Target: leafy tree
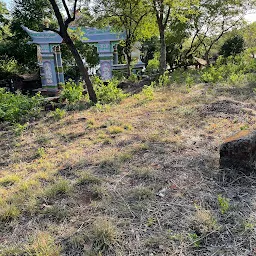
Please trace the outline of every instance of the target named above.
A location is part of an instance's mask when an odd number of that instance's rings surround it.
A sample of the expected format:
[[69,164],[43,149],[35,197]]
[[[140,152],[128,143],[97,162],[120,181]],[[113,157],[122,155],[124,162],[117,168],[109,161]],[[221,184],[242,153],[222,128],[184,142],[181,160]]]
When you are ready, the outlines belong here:
[[1,24],[0,29],[0,39],[1,41],[6,34],[7,32],[7,26],[9,22],[8,15],[9,13],[6,7],[5,2],[4,4],[1,0],[0,3],[0,26]]
[[131,50],[133,43],[139,40],[144,40],[151,37],[156,31],[154,25],[154,17],[152,17],[148,3],[144,0],[111,0],[107,1],[103,0],[98,0],[95,8],[95,12],[101,14],[98,18],[101,24],[113,26],[112,27],[117,30],[124,30],[126,33],[126,38],[124,41],[124,51],[127,57],[127,68],[128,76],[130,76],[131,56]]
[[255,57],[256,49],[256,22],[253,22],[253,23],[246,26],[241,32],[244,39],[245,47],[253,57]]
[[182,22],[176,18],[172,21],[171,21],[167,31],[166,32],[166,59],[171,68],[175,66],[179,66],[185,62],[186,56],[184,56],[183,51],[184,44],[186,40],[190,35],[188,31],[189,23],[190,22]]
[[191,54],[196,52],[201,46],[204,48],[204,57],[208,64],[210,63],[210,53],[215,44],[228,32],[235,28],[240,27],[243,23],[243,17],[248,7],[248,3],[251,1],[237,0],[229,0],[225,1],[215,0],[200,0],[200,4],[191,19],[191,33],[192,37],[191,44],[187,53],[187,54]]
[[[53,0],[49,0],[50,3],[54,11],[55,16],[58,22],[59,28],[58,30],[54,29],[50,29],[53,31],[59,34],[63,39],[67,46],[71,52],[74,58],[82,76],[86,84],[90,100],[95,103],[97,102],[97,98],[90,79],[89,76],[87,68],[84,66],[83,61],[80,54],[73,41],[68,30],[69,25],[76,20],[77,8],[78,0],[70,1],[69,2],[70,6],[72,5],[71,11],[69,8],[66,1],[62,0],[61,3],[56,2],[58,1]],[[66,16],[65,18],[62,14],[60,7],[61,7],[65,10]]]
[[21,28],[21,25],[27,26],[31,29],[38,31],[43,30],[43,20],[45,16],[51,17],[51,11],[50,6],[47,0],[14,0],[14,9],[12,13],[12,19],[10,23],[10,31],[11,33],[5,41],[6,42],[1,43],[0,51],[0,55],[5,55],[9,58],[13,58],[17,60],[20,65],[27,69],[31,70],[35,69],[37,61],[36,46],[32,46],[27,44],[29,37],[27,33]]
[[224,56],[225,57],[233,56],[240,53],[244,50],[244,41],[243,37],[239,35],[235,35],[227,40],[226,41],[222,46],[221,49],[220,54]]
[[198,5],[198,0],[182,0],[178,1],[174,0],[151,0],[152,8],[154,14],[155,14],[157,21],[158,28],[160,37],[160,73],[163,73],[166,69],[166,44],[165,33],[167,28],[171,21],[170,18],[174,19],[173,20],[177,19],[182,22],[186,22],[188,18],[188,16],[194,13],[194,5]]

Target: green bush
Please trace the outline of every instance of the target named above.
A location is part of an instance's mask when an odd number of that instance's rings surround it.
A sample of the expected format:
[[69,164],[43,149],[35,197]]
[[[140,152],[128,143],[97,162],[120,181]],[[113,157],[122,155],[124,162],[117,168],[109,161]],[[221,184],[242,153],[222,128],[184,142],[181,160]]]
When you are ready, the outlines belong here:
[[169,74],[169,72],[167,71],[165,71],[164,74],[161,75],[158,80],[158,86],[163,87],[168,85],[170,81]]
[[66,111],[63,109],[56,108],[55,111],[52,112],[51,115],[52,116],[54,120],[60,120],[66,115]]
[[204,82],[218,83],[219,82],[226,82],[229,84],[236,84],[241,83],[252,82],[253,80],[252,72],[254,72],[256,68],[256,63],[255,59],[251,58],[248,53],[238,55],[225,58],[220,56],[214,66],[213,65],[203,70],[201,76],[201,80]]
[[20,67],[15,59],[11,58],[12,59],[8,59],[0,60],[0,79],[5,79],[12,76],[13,74],[17,74],[21,71],[20,68]]
[[158,59],[159,58],[155,58],[150,60],[149,59],[148,64],[146,68],[146,72],[150,74],[151,73],[156,73],[159,69],[160,63]]
[[70,103],[74,103],[82,99],[83,95],[83,84],[81,83],[77,84],[72,80],[70,79],[69,81],[64,84],[63,83],[63,88],[60,94],[60,98],[63,100],[67,100]]
[[117,88],[118,84],[118,80],[114,79],[110,80],[106,86],[103,81],[98,77],[94,77],[94,79],[93,83],[97,97],[99,103],[103,104],[116,103],[120,102],[123,99],[127,97],[127,93],[126,95],[120,88]]
[[39,94],[34,95],[36,96],[30,97],[26,95],[22,95],[19,91],[15,94],[8,92],[7,92],[3,89],[0,88],[0,120],[3,121],[8,121],[12,123],[18,122],[25,121],[32,117],[37,117],[40,113],[43,101],[43,97]]

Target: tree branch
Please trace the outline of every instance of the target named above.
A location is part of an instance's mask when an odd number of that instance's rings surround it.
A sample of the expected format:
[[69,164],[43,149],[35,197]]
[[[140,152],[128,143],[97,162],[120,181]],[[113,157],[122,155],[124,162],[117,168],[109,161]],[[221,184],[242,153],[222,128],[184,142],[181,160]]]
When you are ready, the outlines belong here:
[[66,13],[68,17],[68,19],[72,17],[71,16],[67,5],[65,0],[62,0],[62,3],[65,9]]

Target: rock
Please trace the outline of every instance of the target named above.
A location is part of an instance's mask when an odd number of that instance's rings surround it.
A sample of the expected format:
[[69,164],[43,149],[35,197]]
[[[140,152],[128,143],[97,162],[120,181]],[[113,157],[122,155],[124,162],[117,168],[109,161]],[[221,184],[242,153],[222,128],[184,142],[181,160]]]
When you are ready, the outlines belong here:
[[248,174],[249,172],[256,171],[256,131],[252,132],[248,131],[249,130],[244,130],[231,137],[227,138],[220,148],[220,169],[233,169],[242,171]]

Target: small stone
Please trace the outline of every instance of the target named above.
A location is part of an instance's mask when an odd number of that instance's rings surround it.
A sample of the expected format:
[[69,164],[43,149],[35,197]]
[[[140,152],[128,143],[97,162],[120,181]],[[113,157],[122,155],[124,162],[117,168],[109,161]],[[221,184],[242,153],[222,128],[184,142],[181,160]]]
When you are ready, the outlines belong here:
[[233,169],[242,171],[246,173],[253,172],[251,171],[256,171],[256,131],[251,133],[247,130],[244,130],[231,137],[227,138],[220,148],[220,169]]

